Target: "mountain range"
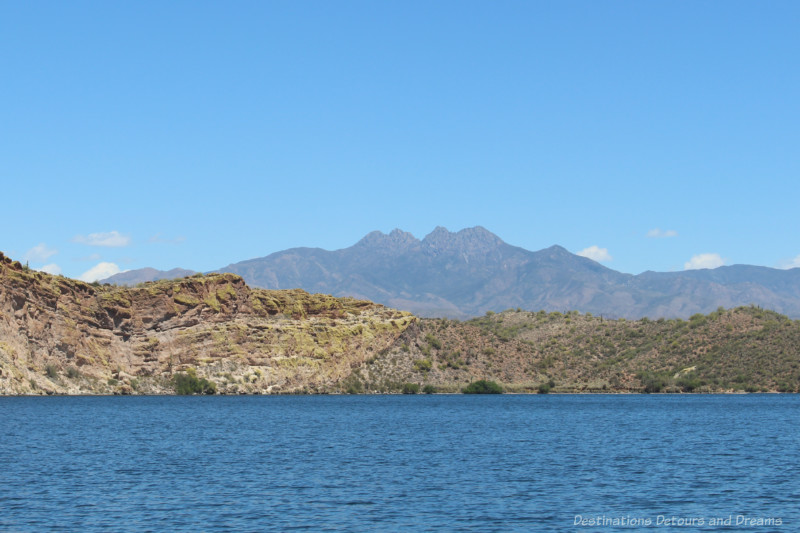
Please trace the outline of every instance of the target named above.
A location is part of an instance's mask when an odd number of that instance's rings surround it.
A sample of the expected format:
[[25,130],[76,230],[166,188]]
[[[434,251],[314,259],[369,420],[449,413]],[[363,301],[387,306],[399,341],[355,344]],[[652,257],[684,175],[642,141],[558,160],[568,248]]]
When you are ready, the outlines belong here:
[[611,320],[590,314],[509,310],[464,321],[419,317],[364,300],[291,290],[268,290],[248,287],[241,277],[232,273],[197,274],[182,278],[143,283],[136,287],[94,284],[33,270],[0,253],[0,394],[239,394],[456,392],[477,380],[489,380],[508,392],[719,392],[752,391],[797,392],[800,381],[800,323],[774,312],[750,306],[695,315],[688,320]]
[[[637,275],[618,272],[587,258],[575,255],[558,245],[534,252],[510,245],[484,228],[476,227],[454,232],[438,227],[421,240],[397,228],[388,234],[377,231],[370,233],[353,246],[333,251],[316,248],[295,248],[232,264],[215,271],[239,274],[251,286],[268,289],[301,288],[309,292],[362,298],[427,317],[466,318],[513,308],[554,311],[574,310],[602,315],[609,318],[687,318],[696,313],[708,313],[720,307],[728,308],[754,304],[795,318],[800,317],[800,268],[785,270],[743,265],[677,272],[647,272]],[[133,284],[144,269],[115,275],[103,281],[108,283]],[[171,271],[154,273],[147,268],[147,280],[174,277]]]
[[131,286],[146,282],[167,279],[175,279],[190,276],[196,273],[196,271],[179,268],[175,268],[167,271],[158,270],[154,268],[147,267],[123,272],[114,275],[106,281],[114,284],[126,286]]

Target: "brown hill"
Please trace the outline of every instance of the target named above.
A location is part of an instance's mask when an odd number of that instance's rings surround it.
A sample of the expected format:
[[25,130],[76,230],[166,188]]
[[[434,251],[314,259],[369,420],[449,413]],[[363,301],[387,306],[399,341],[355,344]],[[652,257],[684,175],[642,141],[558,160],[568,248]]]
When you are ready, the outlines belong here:
[[187,370],[216,384],[218,393],[245,393],[331,390],[374,352],[388,346],[415,320],[411,315],[365,301],[310,294],[300,290],[278,291],[251,290],[240,277],[231,274],[199,275],[177,280],[146,283],[134,289],[89,284],[30,270],[0,254],[0,394],[165,393],[173,391],[171,377]]
[[444,319],[422,319],[366,301],[307,293],[301,290],[251,289],[235,274],[196,275],[178,280],[150,282],[131,288],[90,284],[30,270],[0,254],[0,394],[158,394],[175,392],[182,379],[210,384],[205,390],[220,393],[381,392],[421,389],[452,392],[477,379],[497,380],[506,390],[523,392],[758,391],[797,391],[800,384],[800,322],[754,306],[694,315],[690,320],[610,320],[589,314],[511,310],[463,322]]
[[392,347],[381,352],[347,382],[365,390],[382,391],[395,389],[403,382],[432,386],[441,391],[459,391],[465,384],[481,379],[497,381],[509,391],[536,392],[542,389],[560,392],[679,392],[796,391],[800,388],[800,322],[756,307],[742,307],[729,310],[720,309],[708,315],[697,314],[687,321],[676,319],[610,320],[589,314],[511,310],[463,322],[445,319],[421,320],[409,327]]

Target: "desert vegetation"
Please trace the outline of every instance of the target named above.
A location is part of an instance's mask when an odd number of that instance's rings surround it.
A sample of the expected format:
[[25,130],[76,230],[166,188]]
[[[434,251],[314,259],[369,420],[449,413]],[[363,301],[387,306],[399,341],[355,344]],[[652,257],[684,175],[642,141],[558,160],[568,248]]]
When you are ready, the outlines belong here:
[[217,392],[216,385],[212,382],[204,378],[198,378],[194,369],[187,369],[187,371],[176,374],[172,380],[176,394],[181,395],[206,394],[214,394]]
[[613,319],[570,311],[526,311],[518,308],[463,321],[442,318],[424,319],[366,301],[288,290],[272,291],[250,288],[234,274],[195,275],[181,279],[146,282],[132,288],[91,284],[28,269],[0,254],[0,394],[139,394],[188,393],[247,394],[330,393],[457,393],[477,382],[494,382],[507,393],[621,392],[663,393],[734,392],[797,392],[800,386],[800,322],[754,305],[693,315],[687,319]]
[[796,392],[800,386],[800,322],[754,305],[727,310],[720,308],[708,314],[695,314],[687,320],[669,319],[611,320],[587,313],[508,310],[465,321],[446,319],[423,319],[407,330],[398,342],[407,348],[405,353],[395,346],[377,359],[368,369],[369,380],[391,379],[432,384],[444,391],[457,391],[475,380],[494,380],[509,392],[551,393],[568,392],[674,392]]
[[502,394],[503,390],[501,386],[494,381],[482,380],[478,380],[468,385],[462,389],[462,393],[467,394]]

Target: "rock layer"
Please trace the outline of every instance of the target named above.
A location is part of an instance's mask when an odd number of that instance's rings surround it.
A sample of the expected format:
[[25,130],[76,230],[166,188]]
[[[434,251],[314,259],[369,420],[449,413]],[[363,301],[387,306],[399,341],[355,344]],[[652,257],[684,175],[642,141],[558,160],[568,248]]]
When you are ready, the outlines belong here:
[[693,315],[689,320],[612,320],[590,314],[510,310],[463,322],[445,319],[423,319],[367,301],[289,290],[250,289],[237,274],[196,275],[176,280],[150,282],[131,288],[86,283],[30,270],[0,254],[0,394],[162,394],[175,392],[176,375],[215,384],[202,390],[226,394],[371,392],[389,394],[411,389],[454,393],[473,381],[485,379],[499,382],[508,392],[669,392],[800,391],[800,322],[754,306]]
[[243,393],[321,391],[336,390],[336,385],[377,351],[390,345],[416,318],[408,314],[362,300],[309,294],[301,290],[272,291],[248,288],[240,276],[229,274],[198,275],[176,280],[144,283],[134,288],[95,285],[29,270],[0,253],[0,394],[171,393],[171,378],[175,373],[189,370],[216,383],[219,393]]

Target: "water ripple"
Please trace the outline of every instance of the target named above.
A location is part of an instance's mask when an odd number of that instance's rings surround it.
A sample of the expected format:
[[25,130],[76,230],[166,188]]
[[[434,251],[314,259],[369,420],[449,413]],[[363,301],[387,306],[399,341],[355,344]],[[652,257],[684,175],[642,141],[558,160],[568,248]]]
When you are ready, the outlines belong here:
[[[800,494],[800,467],[794,458],[800,448],[800,430],[794,422],[800,398],[782,395],[686,396],[515,396],[211,397],[0,398],[0,530],[130,531],[437,530],[491,531],[576,530],[575,517],[710,517],[780,518],[789,530],[800,524],[796,503]],[[693,530],[713,530],[706,524]]]

